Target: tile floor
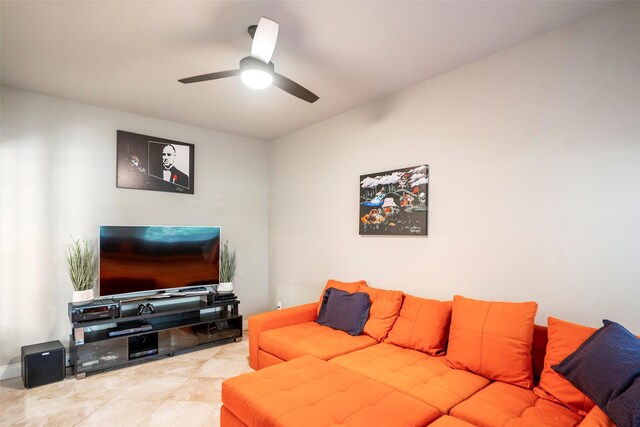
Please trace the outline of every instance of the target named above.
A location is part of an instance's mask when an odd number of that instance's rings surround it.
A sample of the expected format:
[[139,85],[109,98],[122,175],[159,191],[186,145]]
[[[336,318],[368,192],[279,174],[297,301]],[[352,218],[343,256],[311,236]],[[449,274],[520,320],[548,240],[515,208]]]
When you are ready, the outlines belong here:
[[0,426],[195,426],[219,426],[220,391],[222,381],[226,378],[253,371],[248,365],[248,341],[245,336],[242,342],[223,345],[95,375],[79,380],[68,378],[64,381],[30,389],[24,389],[21,378],[0,381]]

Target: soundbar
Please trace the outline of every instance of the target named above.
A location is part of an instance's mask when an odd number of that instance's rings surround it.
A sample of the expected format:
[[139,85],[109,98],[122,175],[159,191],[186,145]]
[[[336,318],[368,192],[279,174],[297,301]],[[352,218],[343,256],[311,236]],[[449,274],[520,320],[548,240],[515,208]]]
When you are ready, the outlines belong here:
[[152,330],[152,326],[148,324],[142,324],[144,325],[135,326],[124,328],[113,329],[108,331],[108,336],[111,337],[124,335],[141,332]]
[[161,292],[157,294],[128,298],[120,300],[122,303],[126,303],[146,300],[163,299],[167,299],[175,297],[185,297],[206,296],[212,293],[206,290],[196,289],[198,290],[187,290],[175,292]]

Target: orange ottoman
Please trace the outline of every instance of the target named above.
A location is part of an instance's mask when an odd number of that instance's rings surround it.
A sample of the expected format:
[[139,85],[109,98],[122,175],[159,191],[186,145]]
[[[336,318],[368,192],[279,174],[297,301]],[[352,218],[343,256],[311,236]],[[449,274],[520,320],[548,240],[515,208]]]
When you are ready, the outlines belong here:
[[222,385],[222,396],[221,423],[223,427],[242,425],[253,426],[354,426],[370,427],[376,425],[406,427],[427,425],[439,417],[438,410],[416,399],[340,366],[308,355],[254,372],[225,380]]

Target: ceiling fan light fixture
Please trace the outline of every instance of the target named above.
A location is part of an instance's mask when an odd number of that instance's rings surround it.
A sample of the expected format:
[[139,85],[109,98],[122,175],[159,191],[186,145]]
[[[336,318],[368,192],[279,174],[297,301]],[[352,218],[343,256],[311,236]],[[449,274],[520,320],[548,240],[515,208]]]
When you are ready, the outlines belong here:
[[273,81],[273,72],[274,68],[273,63],[266,64],[261,61],[251,57],[247,57],[240,60],[241,79],[246,86],[255,89],[263,89],[270,86]]
[[267,72],[262,70],[246,70],[241,73],[241,78],[244,84],[249,87],[255,89],[264,89],[271,85],[273,81],[273,76]]

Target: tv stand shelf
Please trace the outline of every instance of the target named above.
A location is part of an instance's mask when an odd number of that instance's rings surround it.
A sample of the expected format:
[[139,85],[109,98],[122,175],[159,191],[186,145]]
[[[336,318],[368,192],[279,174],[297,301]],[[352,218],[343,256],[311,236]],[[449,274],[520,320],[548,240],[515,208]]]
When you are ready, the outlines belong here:
[[[238,312],[238,299],[219,301],[209,304],[201,300],[191,301],[176,298],[175,305],[173,300],[162,305],[158,304],[154,313],[136,314],[137,302],[133,308],[123,304],[120,318],[85,322],[74,322],[70,342],[70,361],[76,378],[83,378],[88,374],[122,367],[145,360],[155,360],[176,354],[230,342],[236,342],[242,340],[242,317]],[[149,325],[151,329],[130,332],[122,335],[110,336],[109,331],[127,329],[137,325]]]
[[[198,311],[218,307],[223,308],[231,304],[236,305],[235,310],[237,311],[238,300],[215,301],[209,306],[205,301],[199,300],[195,301],[175,300],[162,300],[166,305],[160,305],[157,300],[151,300],[138,301],[130,307],[125,308],[126,303],[122,303],[122,310],[121,317],[117,319],[105,319],[83,322],[72,322],[74,328],[84,328],[110,324],[114,323],[114,320],[127,321],[151,319],[151,318],[162,317],[169,315],[183,313],[191,311]],[[138,303],[145,303],[149,302],[155,305],[155,313],[147,313],[137,316],[136,311]]]

